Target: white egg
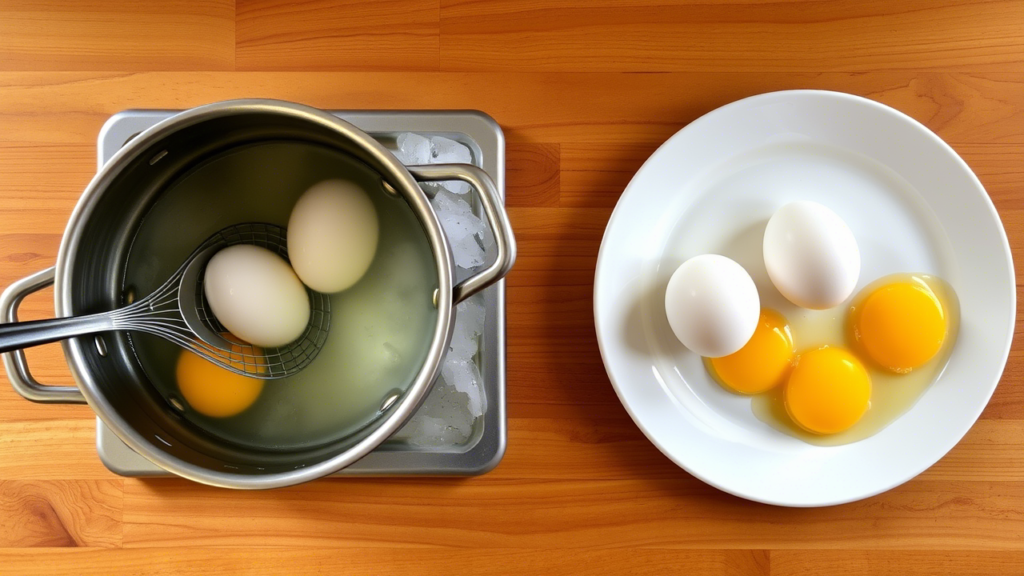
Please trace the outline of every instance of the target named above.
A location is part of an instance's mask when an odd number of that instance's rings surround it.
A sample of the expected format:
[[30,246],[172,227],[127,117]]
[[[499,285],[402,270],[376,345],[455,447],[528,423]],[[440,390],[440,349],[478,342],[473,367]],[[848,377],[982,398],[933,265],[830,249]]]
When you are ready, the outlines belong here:
[[756,286],[747,271],[735,261],[720,255],[707,254],[694,257],[684,262],[672,275],[667,286],[665,300],[667,318],[676,337],[688,348],[699,355],[712,358],[729,355],[739,350],[749,341],[757,326],[760,313],[760,301]]
[[264,248],[252,245],[241,244],[225,248],[216,253],[207,264],[204,279],[204,291],[213,314],[232,334],[245,341],[261,347],[277,347],[291,343],[302,335],[309,321],[310,305],[307,291],[286,261],[278,255]]
[[832,210],[816,202],[798,201],[786,205],[777,210],[768,222],[763,239],[763,257],[769,277],[781,294],[796,305],[812,309],[827,309],[841,304],[852,294],[859,277],[861,265],[860,253],[855,237],[844,221]]
[[349,288],[361,279],[374,259],[378,242],[379,228],[378,216],[371,200],[365,191],[353,182],[342,180],[327,180],[314,185],[301,196],[294,207],[289,220],[287,234],[289,258],[298,277],[309,287],[322,293],[335,293]]

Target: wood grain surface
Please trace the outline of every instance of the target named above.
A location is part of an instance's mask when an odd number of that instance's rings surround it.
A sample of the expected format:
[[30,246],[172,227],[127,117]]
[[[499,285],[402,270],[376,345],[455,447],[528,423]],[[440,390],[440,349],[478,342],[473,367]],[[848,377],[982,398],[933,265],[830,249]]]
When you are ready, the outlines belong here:
[[[481,109],[499,121],[508,139],[508,206],[519,244],[519,259],[508,281],[508,450],[502,465],[486,476],[470,479],[331,479],[271,492],[229,492],[175,479],[123,479],[105,470],[95,454],[95,420],[88,406],[33,405],[0,384],[0,574],[594,574],[839,575],[1024,574],[1024,324],[1018,316],[1015,343],[1001,383],[978,424],[950,454],[915,480],[872,499],[827,509],[793,510],[748,503],[710,488],[674,466],[644,438],[619,403],[605,375],[594,336],[591,295],[595,262],[605,223],[626,184],[648,155],[670,135],[707,111],[741,97],[784,88],[820,88],[855,93],[891,105],[924,123],[952,145],[977,173],[1001,213],[1017,263],[1024,262],[1024,1],[638,0],[236,0],[141,2],[126,0],[0,0],[0,287],[53,263],[68,215],[95,170],[97,132],[109,115],[126,108],[183,108],[234,97],[274,97],[335,109]],[[58,345],[32,350],[29,361],[41,381],[72,384]],[[26,301],[23,319],[52,316],[52,291]]]

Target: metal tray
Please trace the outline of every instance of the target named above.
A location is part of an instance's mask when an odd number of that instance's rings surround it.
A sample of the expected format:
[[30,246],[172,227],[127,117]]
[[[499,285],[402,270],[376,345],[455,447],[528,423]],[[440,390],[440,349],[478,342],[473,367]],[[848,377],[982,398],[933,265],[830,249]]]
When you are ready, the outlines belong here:
[[[505,396],[505,282],[501,281],[483,292],[485,311],[485,323],[480,346],[480,365],[487,410],[476,422],[473,433],[465,445],[434,448],[414,446],[401,441],[388,441],[359,461],[334,475],[393,476],[397,475],[464,476],[483,474],[494,468],[504,455],[507,430]],[[427,135],[441,135],[460,141],[472,150],[474,163],[489,174],[504,198],[505,180],[505,144],[501,128],[492,118],[478,111],[333,111],[332,113],[365,131],[393,151],[397,135],[406,131]],[[104,125],[98,137],[98,161],[100,167],[133,136],[176,113],[171,110],[127,110],[114,115]],[[97,418],[97,448],[100,459],[108,469],[122,476],[166,476],[170,474],[131,450]]]

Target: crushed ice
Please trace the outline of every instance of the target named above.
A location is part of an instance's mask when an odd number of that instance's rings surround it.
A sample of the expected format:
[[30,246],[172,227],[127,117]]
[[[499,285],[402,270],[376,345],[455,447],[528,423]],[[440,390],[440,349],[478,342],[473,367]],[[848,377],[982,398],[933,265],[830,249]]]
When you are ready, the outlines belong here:
[[[481,293],[457,305],[454,332],[449,349],[442,366],[441,377],[421,407],[395,437],[416,445],[438,447],[464,444],[471,437],[474,423],[486,410],[487,399],[484,395],[478,361],[479,344],[486,316]],[[466,182],[455,181],[424,185],[434,194],[431,203],[451,244],[458,279],[467,276],[469,271],[487,262],[487,250],[493,246],[493,237],[486,223],[476,215],[470,202],[470,187]],[[425,137],[411,132],[398,135],[396,156],[406,165],[454,163],[473,163],[470,148],[454,140],[441,136]]]

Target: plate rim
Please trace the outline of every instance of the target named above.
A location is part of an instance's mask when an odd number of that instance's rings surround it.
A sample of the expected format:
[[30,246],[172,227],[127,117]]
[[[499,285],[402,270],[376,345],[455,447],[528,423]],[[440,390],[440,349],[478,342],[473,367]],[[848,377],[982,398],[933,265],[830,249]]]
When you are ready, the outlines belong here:
[[[632,177],[617,201],[603,232],[594,273],[593,312],[598,347],[606,373],[619,400],[635,424],[652,444],[664,455],[689,474],[714,488],[741,498],[766,504],[789,507],[821,507],[838,505],[861,500],[886,492],[915,478],[947,455],[974,426],[989,403],[1002,378],[1012,345],[1017,313],[1016,278],[1011,249],[1006,231],[995,205],[981,181],[961,156],[947,143],[928,127],[907,114],[887,105],[865,97],[838,91],[809,89],[799,89],[767,92],[742,98],[717,107],[688,123],[663,142],[645,161]],[[809,97],[843,100],[874,109],[892,117],[896,121],[905,123],[938,146],[956,166],[975,185],[974,189],[997,224],[1003,259],[1008,266],[1011,278],[1010,303],[1015,318],[1010,322],[1001,354],[1000,365],[994,382],[990,383],[984,401],[964,429],[955,435],[956,439],[934,459],[905,477],[899,477],[879,488],[841,497],[812,502],[796,502],[744,492],[714,480],[696,470],[658,440],[624,396],[623,385],[618,382],[609,363],[603,332],[600,312],[602,271],[607,261],[608,237],[618,218],[622,217],[623,207],[636,192],[635,184],[642,174],[647,171],[672,141],[698,129],[702,124],[740,108],[772,99]]]

